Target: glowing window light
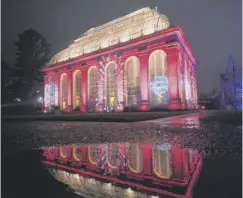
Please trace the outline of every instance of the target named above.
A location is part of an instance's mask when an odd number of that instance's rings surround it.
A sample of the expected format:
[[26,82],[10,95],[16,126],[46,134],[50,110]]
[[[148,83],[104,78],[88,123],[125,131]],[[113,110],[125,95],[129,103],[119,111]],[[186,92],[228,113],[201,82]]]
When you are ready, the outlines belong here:
[[81,87],[81,72],[80,70],[76,70],[73,75],[73,107],[74,109],[81,106],[81,90],[82,92]]
[[167,65],[167,56],[165,52],[161,50],[156,50],[150,55],[149,60],[149,73],[150,97],[150,101],[152,105],[167,104],[168,104],[169,100],[168,87]]
[[107,64],[106,73],[106,87],[105,85],[106,91],[106,107],[111,107],[109,108],[116,106],[117,98],[117,94],[116,77],[116,63],[112,63],[114,62]]
[[139,60],[135,57],[131,57],[126,61],[125,66],[125,75],[126,93],[126,104],[127,106],[132,105],[136,105],[140,103],[140,81]]

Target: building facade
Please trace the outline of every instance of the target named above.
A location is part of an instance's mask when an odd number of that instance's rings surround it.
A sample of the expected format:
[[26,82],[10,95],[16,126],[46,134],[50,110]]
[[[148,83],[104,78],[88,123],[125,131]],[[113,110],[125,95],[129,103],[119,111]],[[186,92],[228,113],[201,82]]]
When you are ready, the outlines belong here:
[[122,111],[127,107],[133,107],[140,111],[147,111],[153,108],[162,108],[174,110],[185,109],[193,109],[197,108],[197,94],[196,71],[197,61],[181,27],[177,26],[171,27],[169,20],[166,16],[159,13],[154,9],[148,8],[144,8],[95,28],[92,28],[78,38],[67,48],[56,54],[51,60],[43,69],[45,73],[45,97],[44,101],[46,110],[50,109],[51,106],[58,106],[64,111],[69,112],[75,110],[79,110],[83,112],[91,111],[100,112],[108,112],[113,110]]

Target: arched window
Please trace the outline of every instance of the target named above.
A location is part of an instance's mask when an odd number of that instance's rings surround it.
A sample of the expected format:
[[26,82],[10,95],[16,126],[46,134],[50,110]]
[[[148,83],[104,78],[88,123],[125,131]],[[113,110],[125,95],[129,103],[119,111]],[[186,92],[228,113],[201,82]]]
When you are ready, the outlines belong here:
[[153,105],[168,104],[169,100],[168,85],[168,79],[167,56],[165,52],[161,50],[156,50],[150,55],[149,60],[149,73],[150,99],[150,103]]
[[140,75],[139,60],[135,57],[131,57],[126,61],[125,66],[125,74],[126,92],[126,104],[127,106],[136,105],[140,103],[140,84],[139,79]]
[[154,149],[153,147],[152,154],[153,154],[152,156],[153,170],[155,174],[159,177],[164,179],[165,178],[170,178],[172,174],[171,161],[171,156],[170,147],[166,145],[157,145]]
[[88,103],[89,109],[94,107],[98,99],[98,71],[97,67],[91,67],[88,72]]
[[117,94],[116,77],[116,64],[113,62],[109,63],[108,64],[106,67],[106,81],[105,79],[106,85],[106,107],[115,107],[117,102]]
[[81,106],[81,72],[82,71],[78,70],[74,72],[73,77],[73,109],[77,108]]
[[142,171],[143,169],[143,154],[142,149],[140,144],[136,143],[131,143],[130,145],[129,143],[128,152],[128,166],[131,171],[135,173],[138,173]]
[[61,108],[62,110],[66,109],[66,108],[68,104],[68,78],[66,73],[64,73],[63,75],[62,73],[61,80],[61,104],[60,102]]

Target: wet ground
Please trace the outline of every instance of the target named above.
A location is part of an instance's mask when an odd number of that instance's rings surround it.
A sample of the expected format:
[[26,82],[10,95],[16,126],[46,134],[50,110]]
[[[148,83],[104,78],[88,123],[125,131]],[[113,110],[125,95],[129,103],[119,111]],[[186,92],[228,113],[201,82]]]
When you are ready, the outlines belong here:
[[72,193],[68,191],[66,186],[58,182],[52,177],[49,174],[40,162],[42,153],[40,150],[47,146],[73,144],[81,144],[117,143],[124,142],[146,144],[151,144],[168,145],[196,150],[203,156],[203,167],[200,174],[199,180],[195,187],[194,193],[194,197],[241,197],[242,156],[242,124],[231,122],[222,122],[222,120],[217,118],[223,116],[206,112],[202,112],[194,114],[173,117],[151,121],[135,123],[105,123],[83,122],[50,122],[46,121],[32,122],[6,122],[2,123],[2,187],[3,197],[77,197]]

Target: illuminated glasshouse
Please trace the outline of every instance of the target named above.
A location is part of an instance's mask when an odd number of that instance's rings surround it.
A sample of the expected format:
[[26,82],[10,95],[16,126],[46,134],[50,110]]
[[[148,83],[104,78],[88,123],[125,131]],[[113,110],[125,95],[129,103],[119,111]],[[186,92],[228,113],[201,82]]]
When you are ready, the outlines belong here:
[[197,108],[197,89],[195,69],[197,65],[196,59],[181,27],[179,26],[171,26],[168,18],[164,15],[158,13],[156,9],[144,8],[87,31],[77,39],[67,48],[57,53],[43,69],[45,73],[45,97],[44,104],[47,111],[54,106],[59,106],[61,110],[68,112],[75,110],[85,112],[89,111],[96,112],[108,112],[113,110],[119,112],[132,107],[140,111],[147,111],[153,108],[161,108],[173,110],[186,109],[193,109]]

